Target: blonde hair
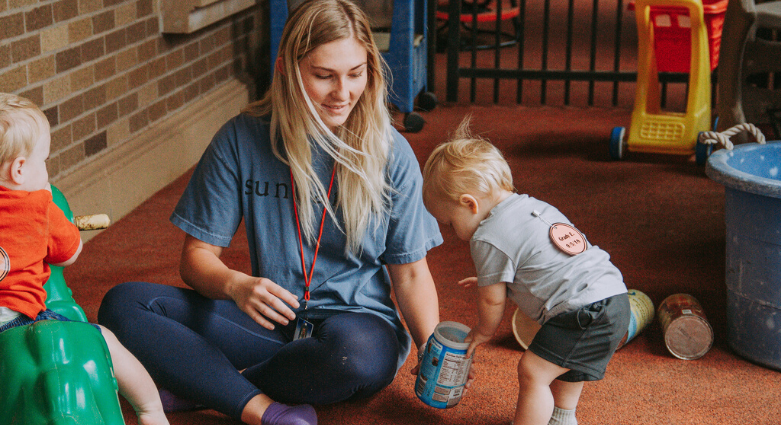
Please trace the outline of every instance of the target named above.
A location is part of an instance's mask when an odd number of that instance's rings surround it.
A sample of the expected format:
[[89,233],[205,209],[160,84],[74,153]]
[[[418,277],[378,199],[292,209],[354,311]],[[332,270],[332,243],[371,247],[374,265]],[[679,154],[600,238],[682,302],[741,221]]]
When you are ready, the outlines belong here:
[[31,100],[12,94],[0,93],[0,165],[13,160],[18,157],[28,155],[32,153],[43,131],[48,131],[48,120],[38,107]]
[[473,136],[469,129],[470,118],[468,115],[460,124],[451,140],[436,147],[427,160],[423,172],[423,194],[424,202],[428,207],[436,196],[457,202],[460,196],[464,194],[478,195],[491,197],[497,195],[499,190],[514,191],[511,171],[508,164],[501,153],[493,144],[479,136]]
[[[296,184],[296,199],[304,233],[310,242],[315,238],[313,202],[323,203],[336,223],[335,209],[341,211],[349,251],[358,252],[372,217],[377,217],[376,226],[381,225],[389,210],[391,188],[386,180],[386,168],[391,149],[391,118],[387,107],[386,66],[372,37],[368,18],[360,8],[347,0],[310,0],[301,4],[289,17],[283,31],[279,49],[280,65],[273,77],[270,89],[262,99],[247,106],[243,112],[255,116],[271,115],[270,128],[273,154],[290,167]],[[344,124],[332,132],[321,119],[313,103],[307,94],[300,73],[299,62],[320,45],[352,37],[367,50],[367,86]],[[335,208],[327,201],[327,190],[319,180],[312,166],[312,149],[310,140],[334,158],[339,189]]]

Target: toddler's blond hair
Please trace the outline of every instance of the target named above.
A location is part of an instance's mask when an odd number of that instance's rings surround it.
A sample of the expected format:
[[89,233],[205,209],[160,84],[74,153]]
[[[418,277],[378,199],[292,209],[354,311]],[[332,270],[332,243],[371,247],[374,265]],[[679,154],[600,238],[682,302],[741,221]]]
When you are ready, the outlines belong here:
[[424,203],[428,206],[433,197],[442,197],[455,201],[463,194],[481,195],[490,197],[496,194],[502,189],[513,192],[514,190],[511,172],[508,164],[499,150],[487,140],[479,136],[472,135],[469,129],[470,118],[468,115],[458,127],[451,140],[437,146],[429,157],[424,167],[423,174],[424,181],[423,188]]
[[12,94],[0,93],[0,165],[19,157],[27,155],[33,151],[42,131],[48,131],[49,123],[42,111],[31,100]]

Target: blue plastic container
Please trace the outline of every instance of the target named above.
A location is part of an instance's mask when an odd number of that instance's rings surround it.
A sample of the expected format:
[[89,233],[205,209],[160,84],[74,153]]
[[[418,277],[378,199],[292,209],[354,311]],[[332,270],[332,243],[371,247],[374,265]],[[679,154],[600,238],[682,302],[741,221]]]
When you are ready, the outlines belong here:
[[781,370],[781,143],[775,142],[763,145],[753,144],[738,145],[734,150],[720,150],[711,155],[707,162],[706,175],[725,186],[726,259],[727,311],[727,330],[728,342],[732,349],[740,355],[761,365]]
[[462,398],[472,359],[466,356],[467,350],[470,344],[464,341],[471,329],[461,323],[445,321],[438,324],[427,343],[415,385],[415,392],[419,399],[430,406],[443,409],[455,406]]

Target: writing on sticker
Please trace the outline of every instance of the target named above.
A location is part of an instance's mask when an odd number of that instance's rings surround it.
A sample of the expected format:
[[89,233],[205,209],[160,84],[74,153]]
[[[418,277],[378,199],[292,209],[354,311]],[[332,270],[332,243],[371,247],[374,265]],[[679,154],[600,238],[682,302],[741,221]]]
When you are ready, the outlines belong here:
[[565,223],[556,223],[551,225],[549,234],[552,241],[560,250],[570,255],[576,255],[585,251],[587,246],[584,235],[573,226]]

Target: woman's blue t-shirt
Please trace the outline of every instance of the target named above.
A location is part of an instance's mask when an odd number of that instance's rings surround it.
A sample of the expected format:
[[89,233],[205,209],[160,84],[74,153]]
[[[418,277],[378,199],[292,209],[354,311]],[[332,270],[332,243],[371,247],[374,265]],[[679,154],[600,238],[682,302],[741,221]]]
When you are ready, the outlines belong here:
[[[217,133],[203,155],[170,219],[176,226],[197,239],[216,246],[228,247],[243,218],[245,223],[253,275],[268,278],[303,300],[304,282],[292,197],[290,169],[271,153],[268,119],[241,114],[226,123]],[[346,237],[330,217],[326,217],[319,251],[310,289],[309,311],[320,309],[366,312],[376,314],[385,319],[395,328],[402,348],[398,366],[402,365],[409,351],[410,338],[403,326],[391,297],[390,279],[383,265],[411,263],[424,258],[430,249],[443,242],[437,223],[424,207],[421,194],[422,179],[419,165],[409,143],[394,129],[387,178],[392,189],[390,215],[376,228],[376,217],[370,225],[359,254],[346,253]],[[327,189],[334,161],[313,147],[313,163],[320,179]],[[312,262],[314,247],[304,242],[304,254],[308,273]],[[321,205],[314,208],[317,231],[323,210]],[[334,191],[338,191],[338,183],[334,182]]]

